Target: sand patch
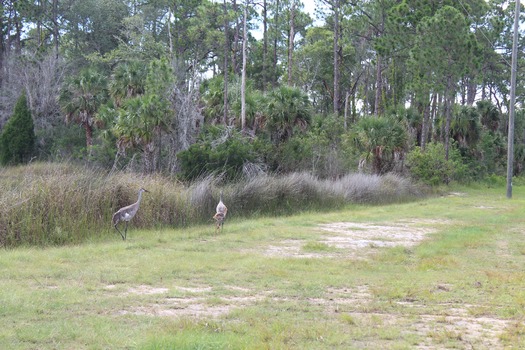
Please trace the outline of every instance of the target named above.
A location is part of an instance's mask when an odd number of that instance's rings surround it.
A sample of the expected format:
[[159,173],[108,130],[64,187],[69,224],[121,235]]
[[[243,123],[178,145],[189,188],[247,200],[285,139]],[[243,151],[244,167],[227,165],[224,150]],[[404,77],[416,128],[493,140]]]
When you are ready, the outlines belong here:
[[[168,289],[148,286],[139,286],[127,289],[130,295],[150,295],[154,300],[117,311],[116,315],[130,315],[152,317],[187,318],[201,320],[217,320],[236,310],[263,303],[275,305],[292,302],[309,304],[318,307],[322,313],[336,317],[351,317],[343,318],[361,326],[380,327],[390,326],[403,329],[402,333],[419,335],[422,341],[414,345],[414,349],[433,349],[438,344],[445,344],[451,339],[466,346],[496,349],[503,348],[499,337],[510,325],[510,321],[487,316],[473,316],[471,310],[477,310],[480,306],[458,303],[436,304],[423,304],[416,301],[401,301],[393,302],[403,308],[390,312],[378,312],[374,305],[375,298],[367,284],[349,287],[327,288],[322,296],[301,298],[276,296],[272,291],[256,292],[248,288],[235,286],[226,286],[222,287],[235,295],[215,296],[211,287],[175,287],[171,289],[187,292],[188,296],[175,297],[166,295]],[[439,285],[435,288],[444,292],[453,287],[449,285]]]
[[179,318],[182,317],[187,317],[200,319],[204,318],[209,319],[216,319],[231,312],[234,308],[239,308],[254,304],[259,298],[255,296],[250,297],[239,297],[213,298],[209,299],[204,297],[197,297],[165,298],[156,302],[119,311],[118,314],[124,315],[128,314],[148,316],[158,316]]
[[414,220],[410,221],[400,221],[387,224],[380,224],[345,222],[339,222],[319,225],[319,229],[325,234],[317,242],[336,249],[324,251],[314,251],[302,249],[308,243],[301,240],[284,240],[271,245],[263,253],[268,256],[281,257],[313,258],[330,257],[348,257],[358,259],[364,259],[380,248],[400,246],[409,247],[416,245],[422,241],[430,234],[436,232],[439,225],[447,223],[446,221],[428,220]]
[[158,287],[154,287],[147,285],[140,285],[138,286],[129,288],[129,289],[121,294],[125,295],[123,296],[132,294],[135,295],[147,295],[164,294],[168,292],[169,290],[168,288]]
[[[173,297],[169,296],[161,297],[156,300],[137,306],[133,306],[117,312],[121,315],[127,315],[158,316],[178,318],[182,317],[216,319],[231,312],[232,310],[252,305],[266,297],[264,294],[254,294],[250,289],[233,286],[226,286],[225,288],[234,292],[239,295],[227,296],[216,296],[212,294],[212,287],[175,287],[174,289],[190,295]],[[149,294],[160,294],[162,288],[149,289]],[[144,290],[143,286],[140,288],[129,288],[133,291],[138,290]],[[159,292],[159,293],[152,293],[153,289]]]
[[[123,291],[130,297],[146,295],[123,309],[116,311],[117,315],[130,315],[152,317],[187,318],[201,320],[221,319],[237,310],[260,304],[275,307],[285,303],[301,306],[309,305],[320,314],[363,327],[391,327],[403,336],[417,335],[417,342],[413,344],[414,349],[426,349],[445,348],[449,344],[466,348],[503,349],[500,337],[511,325],[511,321],[480,314],[481,306],[462,303],[425,303],[414,300],[392,300],[392,308],[386,308],[387,312],[382,312],[384,300],[377,299],[367,284],[354,286],[338,287],[328,287],[316,297],[280,296],[271,291],[258,291],[242,286],[226,285],[217,290],[210,286],[185,287],[173,286],[169,288],[140,285]],[[438,231],[448,221],[426,220],[405,220],[385,224],[338,222],[317,226],[320,234],[315,242],[296,239],[290,239],[274,242],[263,250],[263,254],[275,257],[319,258],[329,257],[365,259],[380,249],[399,246],[410,248],[427,239],[428,235]],[[437,293],[447,293],[454,289],[454,285],[438,282],[431,291]],[[500,249],[505,252],[509,247],[502,243]],[[108,290],[115,288],[108,286]]]

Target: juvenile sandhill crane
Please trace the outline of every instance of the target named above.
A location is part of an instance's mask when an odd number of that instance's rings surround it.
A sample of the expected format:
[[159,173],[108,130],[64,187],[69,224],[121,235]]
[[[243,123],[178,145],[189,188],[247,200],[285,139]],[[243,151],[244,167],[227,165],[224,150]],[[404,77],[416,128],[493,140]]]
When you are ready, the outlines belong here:
[[[137,212],[139,208],[142,197],[143,192],[150,192],[143,188],[140,188],[138,192],[138,201],[128,206],[126,206],[120,209],[113,215],[112,220],[113,225],[120,234],[123,240],[126,240],[128,224],[130,220],[134,217]],[[121,221],[126,221],[125,227],[124,234],[119,230],[117,225]]]
[[220,200],[216,208],[216,214],[212,217],[214,218],[216,222],[216,226],[215,231],[216,234],[222,229],[225,217],[226,217],[227,211],[228,210],[222,200],[222,192],[221,190],[220,196]]

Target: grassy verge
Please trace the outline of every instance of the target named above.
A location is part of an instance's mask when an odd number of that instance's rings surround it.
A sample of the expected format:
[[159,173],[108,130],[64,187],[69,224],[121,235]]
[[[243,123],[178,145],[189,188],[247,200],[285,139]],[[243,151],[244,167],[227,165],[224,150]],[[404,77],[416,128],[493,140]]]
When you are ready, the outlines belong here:
[[[450,195],[415,202],[380,206],[355,205],[333,212],[312,211],[284,218],[233,218],[226,222],[223,233],[215,237],[212,224],[175,229],[132,230],[129,241],[106,240],[65,247],[32,248],[24,247],[2,251],[0,255],[0,316],[6,326],[0,328],[0,348],[15,349],[331,349],[386,348],[390,349],[435,348],[518,349],[525,343],[525,271],[525,244],[523,240],[525,187],[514,187],[514,199],[506,200],[504,188],[486,189],[461,189]],[[389,238],[401,232],[407,237],[424,234],[423,238],[405,246],[388,246]],[[336,233],[323,230],[321,226],[340,222],[361,225],[351,233]],[[332,238],[362,237],[368,231],[373,242],[359,247],[340,245],[341,241]]]
[[420,195],[419,189],[405,179],[392,175],[382,177],[359,174],[352,174],[333,181],[321,180],[307,174],[291,174],[284,176],[262,176],[245,181],[220,187],[217,179],[206,178],[187,186],[171,179],[159,176],[142,176],[131,173],[118,173],[112,174],[69,164],[37,163],[31,165],[0,169],[0,247],[10,247],[24,245],[59,245],[83,242],[95,239],[114,231],[111,225],[112,214],[120,208],[136,201],[138,189],[143,186],[151,192],[145,195],[139,211],[131,224],[135,227],[146,229],[165,227],[184,227],[209,222],[214,214],[220,191],[224,191],[224,198],[232,216],[276,215],[297,213],[302,211],[340,208],[349,203],[386,203],[412,200]]

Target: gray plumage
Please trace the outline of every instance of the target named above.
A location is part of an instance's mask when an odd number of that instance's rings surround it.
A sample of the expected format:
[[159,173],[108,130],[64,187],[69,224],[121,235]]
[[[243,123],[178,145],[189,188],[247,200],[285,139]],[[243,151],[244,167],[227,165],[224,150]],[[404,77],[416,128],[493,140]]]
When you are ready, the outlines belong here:
[[[140,188],[138,192],[138,201],[128,206],[124,207],[120,209],[113,215],[112,220],[113,225],[120,234],[123,240],[126,240],[127,234],[127,230],[129,221],[134,217],[137,212],[139,208],[142,197],[143,192],[150,192],[143,188]],[[120,221],[125,221],[125,227],[124,234],[120,231],[117,225]]]
[[214,220],[215,218],[216,223],[216,227],[215,231],[216,235],[220,229],[221,230],[223,226],[226,215],[228,210],[224,203],[223,202],[222,192],[221,190],[220,196],[220,200],[216,208],[216,213],[213,217]]

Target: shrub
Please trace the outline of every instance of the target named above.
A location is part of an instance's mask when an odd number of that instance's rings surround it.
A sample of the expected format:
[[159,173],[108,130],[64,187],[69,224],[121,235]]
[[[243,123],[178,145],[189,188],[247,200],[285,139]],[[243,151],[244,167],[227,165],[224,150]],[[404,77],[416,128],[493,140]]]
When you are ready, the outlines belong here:
[[336,177],[342,174],[349,163],[347,159],[351,158],[343,148],[340,135],[343,135],[343,127],[341,118],[333,115],[327,116],[319,116],[314,118],[308,130],[304,133],[296,134],[286,141],[278,145],[275,154],[278,158],[279,170],[284,172],[303,171],[307,171],[321,177]]
[[368,116],[360,119],[346,136],[346,144],[349,149],[353,149],[356,153],[360,154],[361,159],[365,159],[371,163],[373,174],[384,174],[392,170],[395,165],[396,155],[403,154],[407,145],[408,135],[405,125],[393,117],[378,117]]
[[445,150],[443,143],[429,143],[423,152],[419,146],[407,154],[407,166],[413,178],[430,185],[438,185],[443,183],[447,183],[452,179],[460,179],[465,170],[461,163],[459,153],[455,148],[451,148],[449,154],[449,160],[445,160]]
[[268,100],[266,112],[268,118],[266,126],[271,136],[271,139],[277,144],[286,141],[293,136],[296,130],[304,131],[306,127],[311,121],[311,104],[307,96],[304,92],[297,88],[285,86],[281,86],[271,91],[268,95]]
[[252,144],[249,139],[233,129],[218,127],[209,127],[201,136],[200,140],[191,146],[186,150],[179,153],[178,157],[181,163],[181,177],[185,180],[194,180],[200,177],[212,174],[223,174],[226,180],[231,180],[237,178],[242,173],[243,167],[246,162],[254,162],[256,157]]
[[36,137],[35,137],[33,120],[27,102],[25,94],[21,94],[15,106],[13,114],[4,127],[0,136],[0,163],[4,164],[17,164],[29,161],[33,151]]

